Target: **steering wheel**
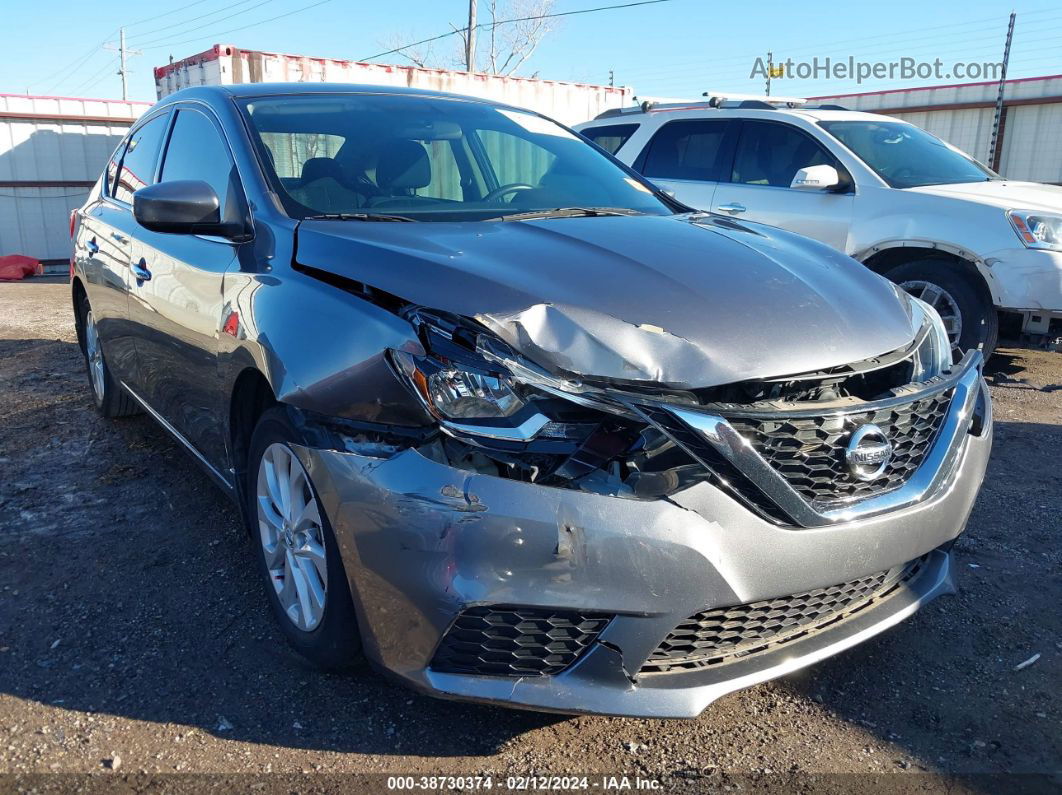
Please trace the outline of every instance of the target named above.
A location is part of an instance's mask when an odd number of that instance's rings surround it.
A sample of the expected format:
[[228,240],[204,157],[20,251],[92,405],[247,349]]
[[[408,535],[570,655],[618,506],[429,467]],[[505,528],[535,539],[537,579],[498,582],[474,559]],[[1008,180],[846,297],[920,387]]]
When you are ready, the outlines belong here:
[[489,202],[499,199],[509,193],[514,193],[527,190],[533,190],[536,186],[525,183],[511,183],[497,187],[483,196],[482,201]]

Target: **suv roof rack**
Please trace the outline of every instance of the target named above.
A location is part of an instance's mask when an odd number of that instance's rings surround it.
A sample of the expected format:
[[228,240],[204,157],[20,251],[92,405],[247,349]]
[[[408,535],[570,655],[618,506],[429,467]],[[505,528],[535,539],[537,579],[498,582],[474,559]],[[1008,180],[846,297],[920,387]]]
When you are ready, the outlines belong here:
[[706,92],[702,95],[708,99],[687,99],[652,97],[634,97],[638,104],[631,107],[609,109],[597,115],[594,119],[604,119],[663,110],[688,110],[729,108],[775,110],[781,107],[796,108],[805,106],[807,100],[801,98]]
[[833,103],[817,103],[815,104],[804,105],[804,109],[815,110],[830,110],[849,111],[850,109],[839,104]]

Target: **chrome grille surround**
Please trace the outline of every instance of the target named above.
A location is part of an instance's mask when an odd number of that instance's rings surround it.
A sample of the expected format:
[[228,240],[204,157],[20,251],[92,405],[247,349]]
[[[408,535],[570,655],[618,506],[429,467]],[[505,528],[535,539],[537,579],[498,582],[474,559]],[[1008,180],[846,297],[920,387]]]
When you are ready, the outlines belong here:
[[[674,405],[628,404],[630,407],[717,476],[717,480],[753,510],[781,524],[815,527],[851,521],[910,506],[929,498],[949,479],[962,448],[980,390],[981,353],[972,350],[943,377],[905,389],[899,396],[824,413],[820,408],[795,411],[728,411],[726,416],[690,407]],[[865,490],[853,487],[846,496],[822,498],[798,478],[790,478],[772,462],[769,446],[761,440],[759,448],[749,427],[758,422],[822,422],[825,416],[840,429],[846,420],[870,416],[896,414],[898,426],[910,429],[902,418],[910,415],[910,406],[924,402],[936,419],[909,438],[907,453],[899,458],[903,477],[894,478],[887,488]]]

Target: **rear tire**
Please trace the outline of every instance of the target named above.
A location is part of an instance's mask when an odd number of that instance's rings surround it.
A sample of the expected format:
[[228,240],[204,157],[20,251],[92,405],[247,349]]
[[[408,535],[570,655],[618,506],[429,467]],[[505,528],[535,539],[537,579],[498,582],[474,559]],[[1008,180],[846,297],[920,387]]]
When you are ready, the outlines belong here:
[[946,260],[927,258],[905,263],[889,270],[885,275],[908,292],[935,307],[945,321],[954,350],[961,354],[971,350],[980,350],[986,359],[992,355],[998,340],[998,314],[984,288],[973,280],[980,277],[971,272],[971,267]]
[[271,607],[285,637],[300,654],[325,670],[347,669],[361,660],[361,641],[354,607],[335,536],[314,484],[291,447],[300,439],[281,406],[265,410],[252,435],[245,482],[246,511],[262,578]]
[[140,413],[140,407],[112,375],[106,363],[102,341],[99,337],[93,315],[87,297],[82,296],[78,303],[79,336],[86,367],[90,389],[97,411],[105,417],[112,418],[134,415]]

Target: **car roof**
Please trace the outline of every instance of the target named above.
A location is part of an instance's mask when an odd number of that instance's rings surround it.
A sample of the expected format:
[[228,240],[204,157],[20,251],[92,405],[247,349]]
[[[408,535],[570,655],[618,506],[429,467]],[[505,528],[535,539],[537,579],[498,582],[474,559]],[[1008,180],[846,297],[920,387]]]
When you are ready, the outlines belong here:
[[467,101],[507,109],[519,109],[501,102],[459,94],[411,87],[363,84],[290,82],[286,83],[252,83],[211,86],[195,86],[182,89],[164,97],[162,103],[192,99],[210,100],[274,96],[326,94],[377,94],[404,95]]

